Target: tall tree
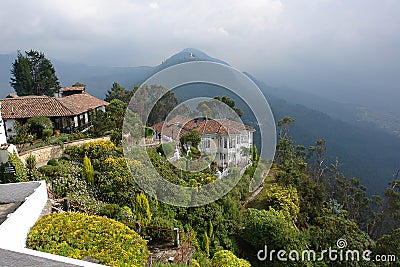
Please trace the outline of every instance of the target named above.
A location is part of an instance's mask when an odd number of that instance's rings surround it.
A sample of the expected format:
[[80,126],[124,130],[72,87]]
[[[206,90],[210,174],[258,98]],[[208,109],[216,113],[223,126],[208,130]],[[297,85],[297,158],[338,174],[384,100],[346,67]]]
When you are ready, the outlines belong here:
[[142,85],[144,86],[134,88],[135,96],[129,104],[129,109],[134,112],[138,114],[143,124],[146,124],[148,126],[152,126],[156,123],[160,121],[164,121],[169,114],[178,104],[178,100],[175,96],[173,91],[167,89],[160,85]]
[[54,68],[50,60],[45,57],[44,53],[32,50],[28,52],[25,51],[25,56],[20,52],[18,52],[17,58],[12,65],[11,73],[12,75],[10,83],[18,95],[22,96],[27,95],[47,95],[52,96],[60,87],[58,79]]
[[128,104],[130,100],[134,94],[134,91],[132,90],[128,90],[122,86],[118,83],[114,82],[111,89],[107,91],[106,98],[105,96],[105,101],[110,102],[114,99],[116,99],[120,100],[125,103]]

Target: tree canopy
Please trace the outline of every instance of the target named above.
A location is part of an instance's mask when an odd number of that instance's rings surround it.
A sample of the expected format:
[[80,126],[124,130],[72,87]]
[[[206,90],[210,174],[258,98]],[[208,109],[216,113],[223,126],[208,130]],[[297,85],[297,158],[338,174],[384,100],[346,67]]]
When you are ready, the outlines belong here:
[[10,84],[19,96],[32,95],[46,95],[51,96],[59,90],[60,86],[55,70],[50,60],[45,57],[44,53],[33,50],[25,51],[25,56],[19,51],[16,59],[12,65],[11,74],[12,75]]
[[128,104],[130,100],[134,94],[134,91],[132,90],[128,90],[124,87],[122,86],[118,83],[114,82],[111,89],[107,91],[107,92],[106,96],[104,100],[108,102],[110,102],[115,99],[117,99],[127,104]]

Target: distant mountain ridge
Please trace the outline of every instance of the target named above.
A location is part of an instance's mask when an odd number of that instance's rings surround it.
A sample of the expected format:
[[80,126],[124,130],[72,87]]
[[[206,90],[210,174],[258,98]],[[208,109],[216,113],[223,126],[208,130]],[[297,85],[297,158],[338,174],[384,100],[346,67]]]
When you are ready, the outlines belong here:
[[[358,122],[356,111],[357,107],[328,100],[286,88],[272,88],[249,74],[244,73],[256,83],[267,98],[277,121],[285,116],[293,116],[296,120],[291,133],[298,144],[309,146],[318,139],[323,138],[327,139],[327,152],[329,161],[334,161],[337,156],[342,163],[342,169],[346,175],[359,177],[369,189],[369,193],[380,193],[392,178],[392,174],[395,169],[400,167],[400,159],[398,151],[400,151],[400,139],[388,134],[377,128],[372,124]],[[209,56],[202,51],[192,48],[187,48],[163,61],[160,65],[152,67],[147,66],[133,67],[101,67],[67,63],[52,59],[62,86],[69,86],[78,81],[87,85],[87,91],[102,100],[115,81],[131,90],[135,85],[139,85],[156,72],[176,64],[193,61],[210,61],[230,65],[226,62]],[[0,92],[2,97],[13,91],[9,85],[11,65],[16,55],[0,55]],[[207,85],[192,85],[197,89],[190,92],[176,92],[180,100],[192,96],[196,93],[200,93],[204,96],[211,96],[226,94],[223,90]],[[250,112],[249,108],[237,100],[238,105],[246,112]],[[244,120],[253,125],[251,116],[245,114]],[[236,97],[228,93],[229,97]]]

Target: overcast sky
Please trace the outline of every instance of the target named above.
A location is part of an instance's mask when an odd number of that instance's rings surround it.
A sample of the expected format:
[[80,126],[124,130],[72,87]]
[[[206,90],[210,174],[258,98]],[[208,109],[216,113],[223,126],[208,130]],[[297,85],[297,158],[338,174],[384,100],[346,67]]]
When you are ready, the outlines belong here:
[[70,62],[78,62],[90,65],[122,66],[157,65],[164,59],[187,47],[197,48],[212,56],[226,61],[238,69],[249,72],[269,84],[276,86],[287,86],[301,90],[307,90],[342,100],[354,101],[358,94],[361,98],[394,104],[393,97],[400,97],[400,0],[232,0],[228,1],[210,0],[193,1],[177,0],[150,1],[108,0],[70,0],[66,1],[50,0],[15,0],[0,2],[0,54],[31,49],[43,51],[49,57]]

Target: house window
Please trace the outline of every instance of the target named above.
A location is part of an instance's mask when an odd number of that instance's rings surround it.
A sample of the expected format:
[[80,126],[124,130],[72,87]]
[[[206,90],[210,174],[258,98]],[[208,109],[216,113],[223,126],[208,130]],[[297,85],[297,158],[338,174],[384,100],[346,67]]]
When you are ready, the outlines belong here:
[[227,139],[225,136],[223,139],[224,144],[224,148],[227,148]]
[[210,139],[206,138],[208,139],[203,139],[202,142],[202,148],[210,148]]
[[235,144],[235,138],[234,137],[230,137],[229,140],[229,148],[232,148],[236,146],[234,146]]

